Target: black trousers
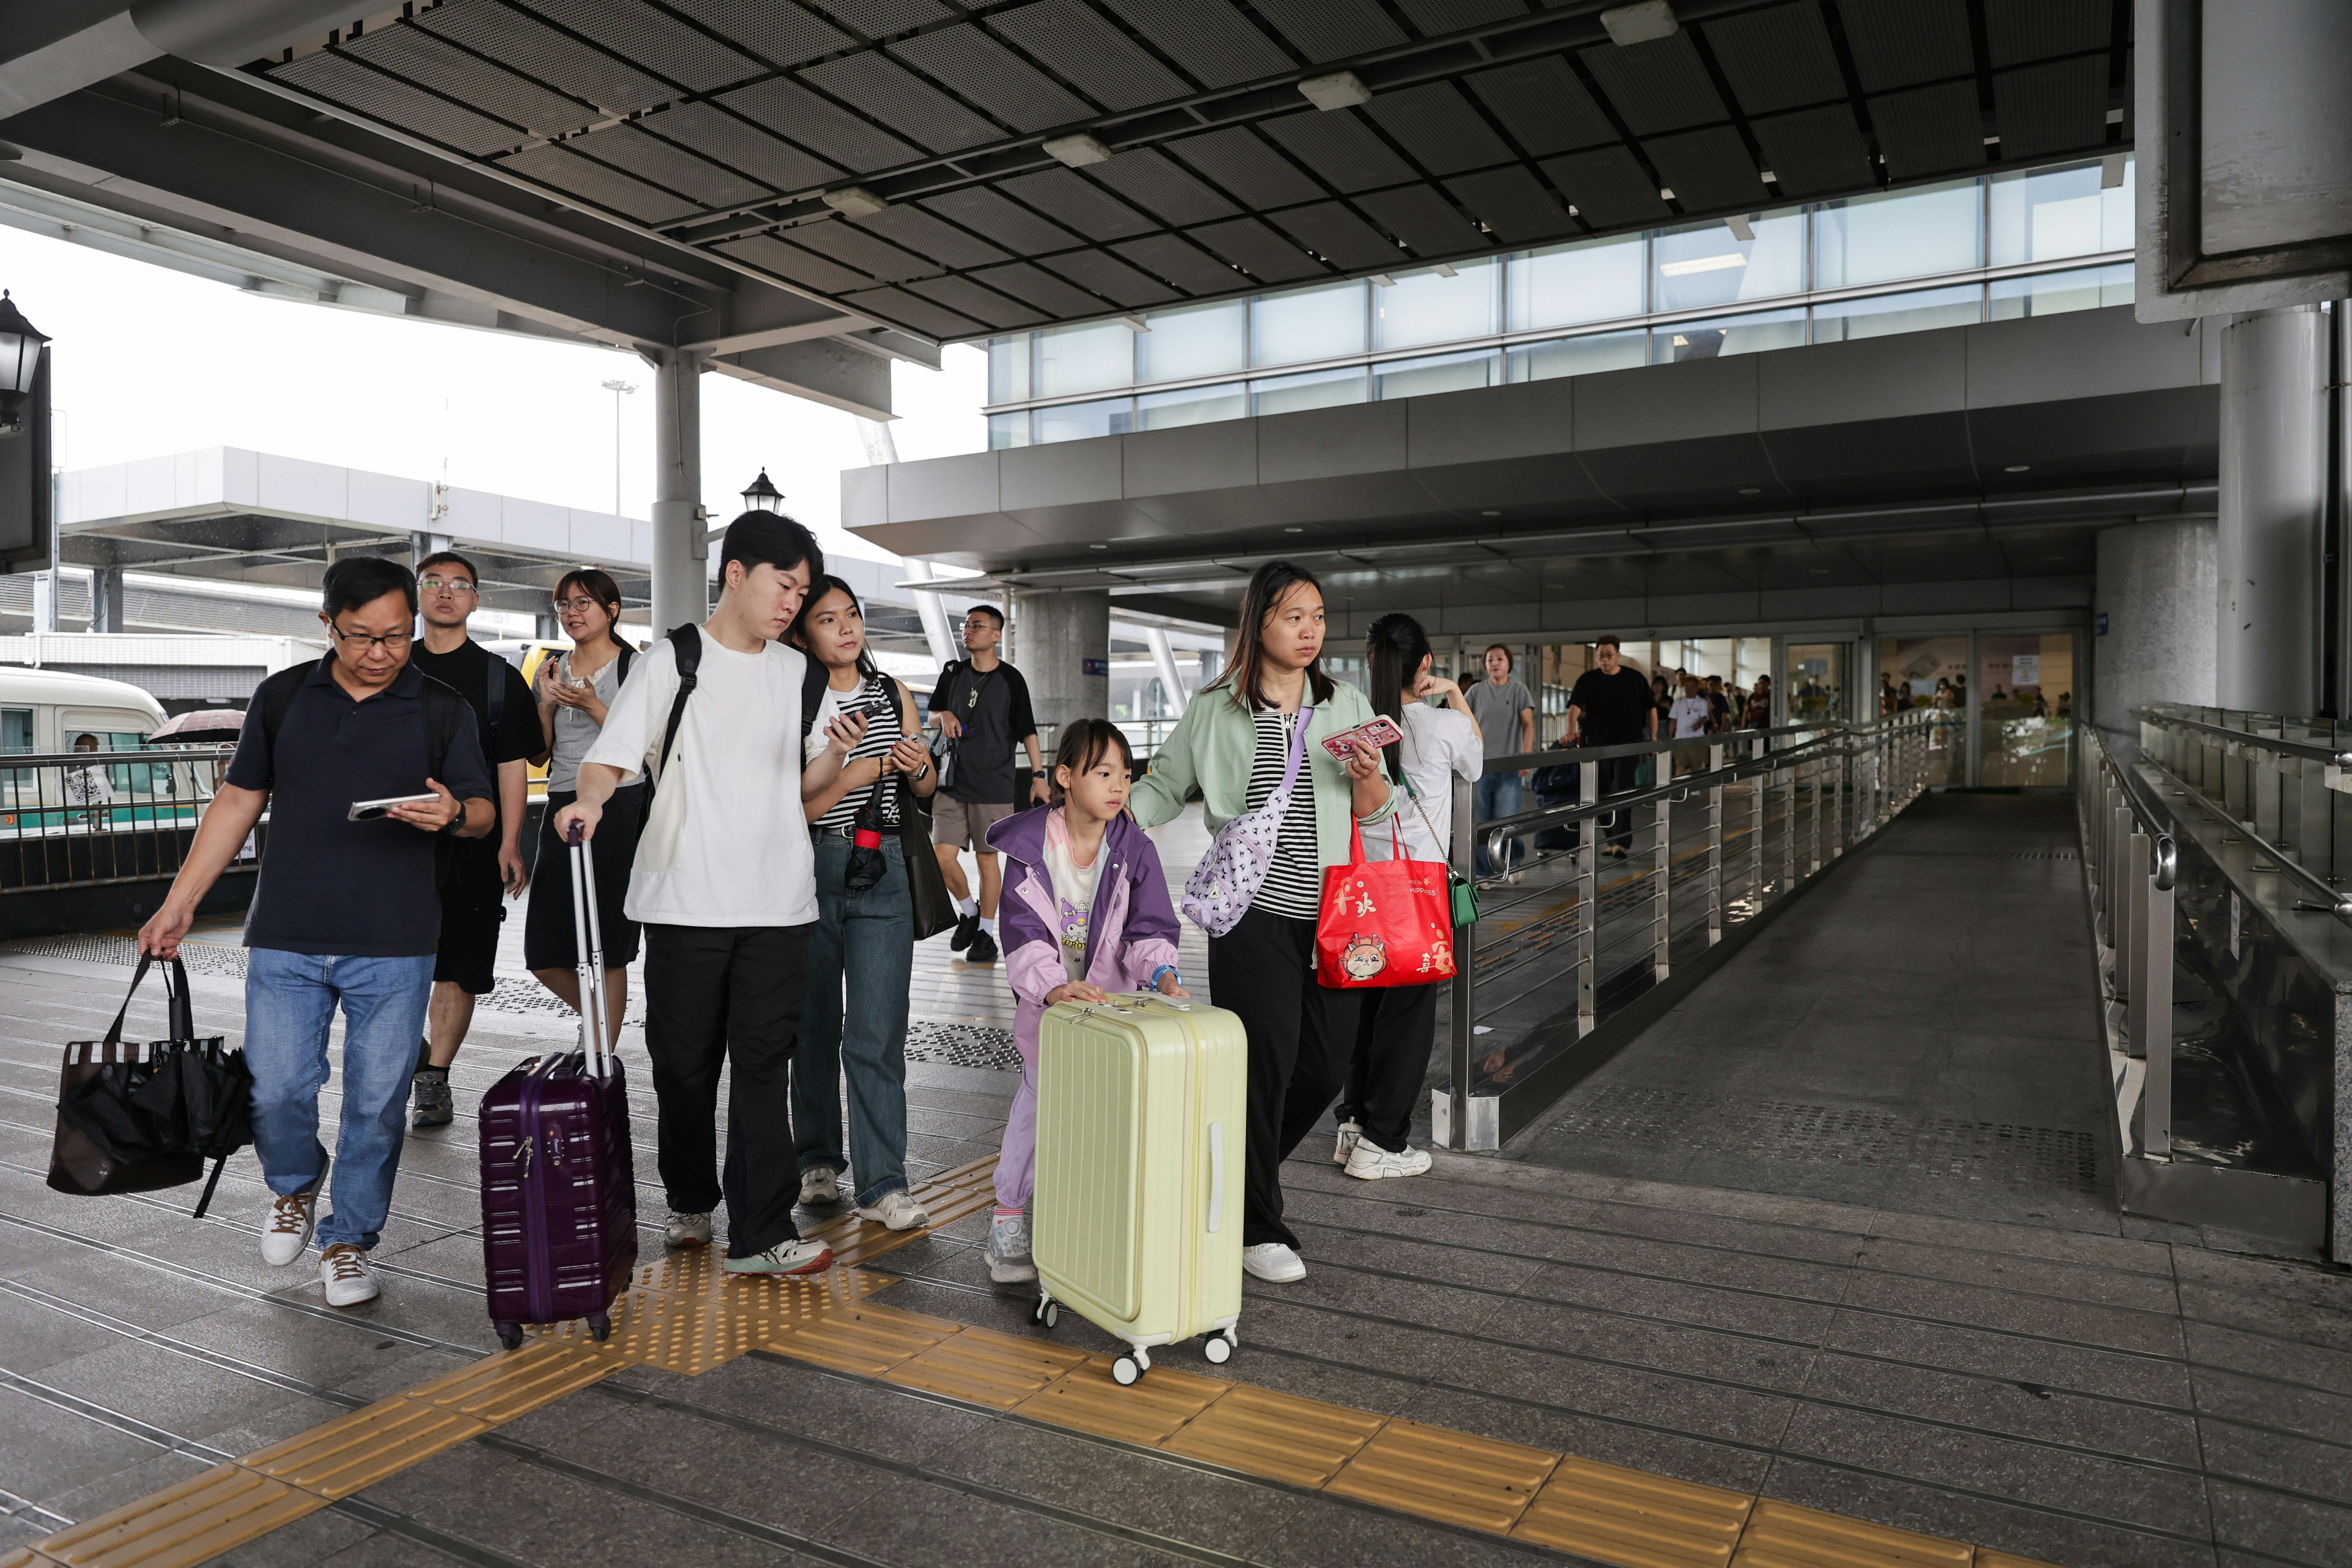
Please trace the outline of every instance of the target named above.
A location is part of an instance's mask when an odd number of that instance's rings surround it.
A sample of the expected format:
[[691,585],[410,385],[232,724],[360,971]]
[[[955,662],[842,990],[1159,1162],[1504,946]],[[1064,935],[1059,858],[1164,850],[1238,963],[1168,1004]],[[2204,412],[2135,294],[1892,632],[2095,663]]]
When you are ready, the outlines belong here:
[[1441,983],[1410,987],[1370,988],[1354,994],[1360,998],[1360,1019],[1346,1090],[1341,1101],[1343,1119],[1356,1121],[1365,1139],[1391,1152],[1402,1152],[1409,1147],[1408,1128],[1425,1078],[1433,1041],[1435,1014],[1439,998],[1448,988]]
[[[671,1209],[688,1213],[711,1212],[724,1200],[729,1216],[729,1256],[743,1258],[797,1238],[792,1214],[800,1185],[790,1117],[790,1066],[806,994],[807,927],[709,928],[650,924],[646,927],[646,1034],[657,1103],[657,1165]],[[725,1179],[722,1190],[717,1161],[716,1114],[721,1066],[731,1068]]]
[[[1622,757],[1601,760],[1598,765],[1600,794],[1601,797],[1635,788],[1643,757]],[[1630,847],[1633,835],[1633,809],[1621,807],[1601,818],[1606,826],[1606,845]]]
[[1208,943],[1211,1001],[1242,1017],[1249,1041],[1249,1083],[1243,1240],[1245,1246],[1273,1242],[1297,1247],[1297,1238],[1284,1223],[1279,1166],[1332,1104],[1344,1081],[1354,1046],[1360,993],[1325,989],[1315,981],[1313,921],[1278,917],[1253,907],[1232,931]]

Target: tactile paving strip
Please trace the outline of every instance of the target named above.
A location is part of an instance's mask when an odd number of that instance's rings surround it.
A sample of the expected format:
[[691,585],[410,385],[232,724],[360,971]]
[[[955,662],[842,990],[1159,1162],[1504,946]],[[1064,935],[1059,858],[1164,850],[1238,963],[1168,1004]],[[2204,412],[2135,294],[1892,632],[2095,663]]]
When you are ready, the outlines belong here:
[[128,1506],[47,1537],[37,1545],[40,1555],[68,1568],[191,1568],[323,1506],[323,1500],[237,1465],[225,1465]]
[[1977,1553],[1969,1544],[1884,1527],[1766,1499],[1758,1502],[1732,1561],[1733,1568],[1972,1568]]
[[1112,1375],[1112,1357],[1097,1354],[1014,1407],[1019,1414],[1142,1446],[1160,1447],[1233,1387],[1216,1379],[1172,1370],[1155,1369],[1134,1386],[1120,1386]]
[[793,1330],[787,1343],[772,1339],[766,1348],[835,1369],[877,1377],[955,1332],[953,1324],[863,1302]]
[[1753,1497],[1568,1457],[1528,1506],[1513,1535],[1555,1549],[1635,1568],[1717,1568],[1728,1563],[1755,1501]]
[[1038,1393],[1087,1360],[1086,1355],[1035,1340],[968,1328],[920,1352],[884,1374],[885,1380],[1001,1409],[1009,1409]]
[[1305,1488],[1318,1488],[1330,1479],[1384,1424],[1382,1417],[1238,1384],[1163,1445],[1169,1451]]
[[492,1422],[395,1395],[239,1460],[242,1467],[288,1483],[327,1501],[340,1500],[490,1428]]
[[1560,1459],[1558,1454],[1401,1419],[1390,1420],[1325,1487],[1326,1490],[1434,1519],[1498,1533],[1508,1531]]

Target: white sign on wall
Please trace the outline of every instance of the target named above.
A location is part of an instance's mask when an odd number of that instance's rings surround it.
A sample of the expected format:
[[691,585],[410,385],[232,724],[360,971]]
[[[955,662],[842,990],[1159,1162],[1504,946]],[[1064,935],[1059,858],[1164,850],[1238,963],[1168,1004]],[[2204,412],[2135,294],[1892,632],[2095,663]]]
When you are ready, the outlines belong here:
[[2012,657],[2012,689],[2041,686],[2040,656],[2036,654],[2019,654]]

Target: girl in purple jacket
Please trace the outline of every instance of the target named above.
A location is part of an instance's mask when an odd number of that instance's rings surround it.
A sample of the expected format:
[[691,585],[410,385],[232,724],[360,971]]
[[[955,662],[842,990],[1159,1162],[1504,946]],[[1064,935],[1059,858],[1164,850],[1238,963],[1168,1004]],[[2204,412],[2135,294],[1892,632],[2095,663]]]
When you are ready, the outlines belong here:
[[1004,970],[1017,1001],[1014,1033],[1024,1071],[1006,1129],[995,1177],[996,1205],[987,1248],[992,1279],[1002,1284],[1034,1280],[1026,1206],[1034,1183],[1038,1033],[1044,1009],[1061,1001],[1102,1002],[1109,992],[1152,988],[1174,998],[1187,996],[1176,967],[1178,926],[1155,845],[1125,812],[1132,774],[1132,755],[1123,733],[1107,720],[1087,719],[1066,725],[1056,752],[1050,806],[1034,807],[997,823],[987,834],[988,845],[1008,859],[1001,910]]

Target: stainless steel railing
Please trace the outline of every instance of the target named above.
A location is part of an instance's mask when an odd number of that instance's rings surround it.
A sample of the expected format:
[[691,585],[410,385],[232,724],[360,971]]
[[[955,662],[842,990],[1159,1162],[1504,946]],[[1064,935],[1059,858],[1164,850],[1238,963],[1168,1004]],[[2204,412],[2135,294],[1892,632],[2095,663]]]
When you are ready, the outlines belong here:
[[169,878],[179,868],[204,807],[214,797],[234,747],[194,747],[0,757],[0,894],[30,892]]
[[2140,777],[2112,753],[2095,725],[2078,726],[2081,753],[2076,773],[2084,857],[2105,1000],[2127,1057],[2116,1085],[2127,1147],[2137,1102],[2138,1147],[2129,1152],[2169,1157],[2173,1113],[2173,991],[2179,851],[2168,816]]
[[2227,823],[2299,885],[2320,908],[2339,916],[2352,916],[2352,900],[2338,890],[2352,870],[2352,733],[2328,721],[2296,720],[2248,712],[2165,704],[2137,710],[2142,756],[2161,768],[2201,810]]

